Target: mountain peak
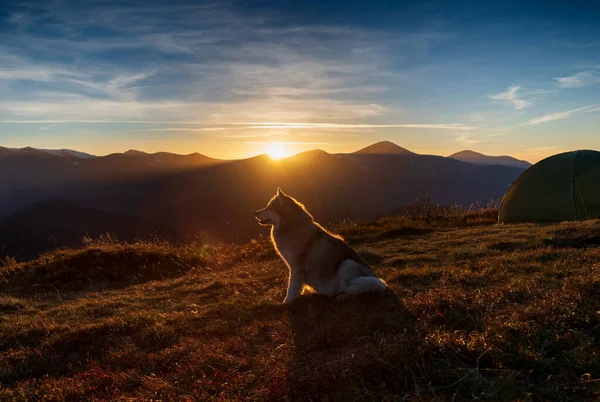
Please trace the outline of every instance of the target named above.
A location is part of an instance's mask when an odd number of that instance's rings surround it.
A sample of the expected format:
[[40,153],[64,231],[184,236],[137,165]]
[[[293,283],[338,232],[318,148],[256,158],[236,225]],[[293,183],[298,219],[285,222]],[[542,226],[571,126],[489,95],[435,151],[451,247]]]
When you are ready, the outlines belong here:
[[447,158],[449,158],[473,164],[482,165],[498,165],[524,168],[526,169],[532,165],[528,162],[523,160],[519,160],[510,156],[490,156],[470,150],[464,150],[451,155]]
[[389,141],[381,141],[366,147],[355,152],[357,154],[412,154],[412,152],[406,149],[401,147],[394,143]]
[[470,157],[479,156],[477,157],[486,156],[484,154],[470,150],[463,150],[449,156],[451,158],[457,159],[460,157]]
[[147,153],[140,151],[132,149],[131,149],[127,151],[122,155],[133,156],[144,156],[148,155]]

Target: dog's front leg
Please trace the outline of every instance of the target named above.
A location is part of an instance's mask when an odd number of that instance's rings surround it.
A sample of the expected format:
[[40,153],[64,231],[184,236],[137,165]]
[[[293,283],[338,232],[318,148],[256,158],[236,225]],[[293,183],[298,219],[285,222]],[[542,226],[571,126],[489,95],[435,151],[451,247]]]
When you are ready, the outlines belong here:
[[291,268],[290,272],[290,276],[289,281],[286,298],[284,299],[284,303],[291,304],[300,294],[303,288],[304,284],[304,273],[300,271],[301,272],[295,272],[295,270]]

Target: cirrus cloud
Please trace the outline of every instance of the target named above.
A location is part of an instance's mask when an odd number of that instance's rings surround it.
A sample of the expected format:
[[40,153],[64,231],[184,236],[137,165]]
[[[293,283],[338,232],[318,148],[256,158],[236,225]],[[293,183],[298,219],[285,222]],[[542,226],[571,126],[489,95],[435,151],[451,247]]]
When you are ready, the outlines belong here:
[[558,84],[561,88],[576,88],[588,86],[598,84],[600,83],[600,76],[596,72],[590,71],[584,71],[573,75],[564,77],[558,77],[554,79]]
[[531,119],[526,125],[537,125],[553,121],[555,120],[568,119],[575,115],[596,112],[600,111],[600,104],[596,104],[594,105],[590,105],[575,109],[559,112],[555,112]]
[[497,94],[493,94],[488,96],[490,99],[495,100],[503,101],[511,106],[516,110],[523,109],[533,104],[532,100],[525,99],[523,94],[519,93],[520,85],[510,85],[506,91]]

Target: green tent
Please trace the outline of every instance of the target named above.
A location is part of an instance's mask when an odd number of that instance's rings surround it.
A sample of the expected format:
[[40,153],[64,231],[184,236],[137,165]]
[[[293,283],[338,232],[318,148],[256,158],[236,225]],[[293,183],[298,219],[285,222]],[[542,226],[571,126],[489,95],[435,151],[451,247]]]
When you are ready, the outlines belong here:
[[523,173],[511,187],[502,201],[499,213],[499,222],[548,221],[566,221],[590,219],[600,217],[600,152],[584,150],[559,154],[538,162]]

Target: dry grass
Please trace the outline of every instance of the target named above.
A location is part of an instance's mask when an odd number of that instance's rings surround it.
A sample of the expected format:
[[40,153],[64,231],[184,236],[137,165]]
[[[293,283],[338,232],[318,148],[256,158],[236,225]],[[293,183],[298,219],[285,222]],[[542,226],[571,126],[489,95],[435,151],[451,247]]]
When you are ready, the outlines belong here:
[[243,246],[175,247],[159,242],[126,245],[110,241],[92,242],[80,250],[62,250],[25,263],[6,260],[0,274],[0,400],[286,400],[532,400],[587,400],[600,397],[600,270],[600,221],[544,226],[527,225],[497,226],[489,213],[474,213],[453,219],[387,218],[372,222],[347,222],[339,228],[390,285],[389,293],[337,302],[307,292],[298,302],[289,308],[282,305],[287,273],[264,238]]

